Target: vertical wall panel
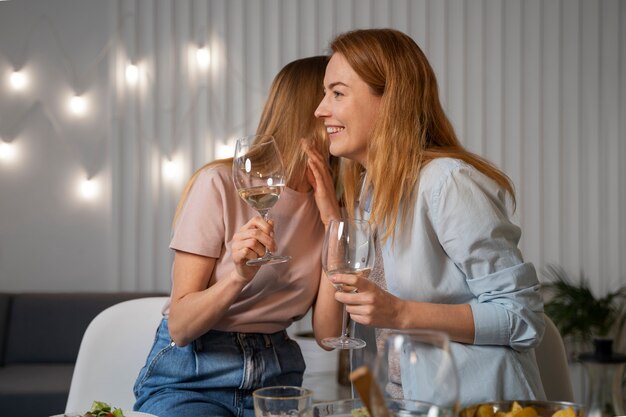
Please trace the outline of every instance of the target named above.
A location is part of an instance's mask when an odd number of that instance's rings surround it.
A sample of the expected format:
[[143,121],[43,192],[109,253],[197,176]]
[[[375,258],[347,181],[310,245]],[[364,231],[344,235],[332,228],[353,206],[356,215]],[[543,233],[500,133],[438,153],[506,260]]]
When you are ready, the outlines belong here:
[[[337,17],[335,9],[336,0],[318,0],[316,2],[318,10],[319,21],[320,25],[318,29],[318,41],[324,53],[328,52],[327,50],[329,42],[336,33],[335,26],[335,21]],[[363,8],[367,7],[367,3],[363,3]]]
[[541,62],[541,94],[542,124],[541,129],[542,145],[539,150],[541,156],[542,174],[539,178],[541,189],[541,203],[539,217],[541,226],[540,237],[542,244],[543,259],[545,263],[561,264],[560,247],[560,225],[559,218],[562,211],[559,191],[562,187],[561,174],[562,159],[561,152],[562,143],[561,139],[560,88],[560,36],[561,28],[559,12],[561,0],[545,0],[542,5],[542,26],[541,30],[543,35]]
[[[136,123],[136,107],[135,102],[136,96],[126,89],[124,93],[122,112],[122,130],[121,169],[122,173],[120,186],[121,190],[121,202],[120,237],[121,283],[122,290],[134,290],[137,286],[137,282],[139,259],[138,253],[140,244],[138,216],[141,202],[137,197],[140,190],[140,173],[143,166],[139,143],[142,139]],[[126,53],[119,65],[121,65],[123,74],[129,57],[135,55],[135,1],[121,3],[122,19],[121,23],[122,37]]]
[[354,27],[370,27],[372,24],[373,18],[372,14],[373,4],[376,0],[362,0],[358,2],[358,7],[353,7],[354,17]]
[[298,3],[290,0],[284,0],[280,2],[281,10],[281,15],[282,19],[281,23],[283,50],[283,54],[281,57],[281,64],[292,61],[300,56],[299,46],[300,30],[297,24],[298,22]]
[[[324,52],[334,34],[355,28],[391,26],[411,34],[429,58],[439,81],[441,100],[466,147],[492,160],[512,178],[518,191],[518,207],[514,220],[523,227],[522,252],[541,270],[546,263],[558,263],[575,276],[582,270],[598,293],[620,285],[626,277],[626,163],[626,82],[626,4],[617,0],[157,0],[111,1],[107,32],[91,36],[107,36],[110,50],[107,60],[109,85],[96,86],[89,94],[107,91],[111,119],[107,132],[95,132],[109,144],[105,162],[111,196],[112,234],[98,239],[109,239],[113,268],[96,285],[129,290],[168,289],[171,252],[168,248],[171,218],[185,179],[196,169],[215,156],[229,156],[233,136],[254,130],[272,78],[289,60]],[[84,81],[86,70],[74,66],[76,50],[64,44],[76,36],[63,24],[57,25],[58,36],[50,36],[51,22],[62,22],[72,15],[47,8],[54,18],[33,19],[32,44],[51,52],[31,62],[45,62],[50,73],[69,72],[73,83]],[[43,0],[2,2],[0,20],[7,27],[5,10],[19,10],[19,17],[48,4]],[[0,120],[20,114],[20,101],[1,83]],[[3,32],[0,42],[0,62],[10,66],[22,39]],[[62,148],[81,162],[93,159],[93,149],[71,143],[61,131]],[[125,67],[131,60],[139,64],[146,76],[134,87],[125,81]],[[181,160],[183,175],[175,182],[162,173],[162,164],[171,158]],[[196,47],[208,45],[212,59],[208,69],[198,68],[194,55]],[[63,114],[55,100],[36,96],[49,119]],[[21,62],[29,62],[30,49],[25,47]],[[15,271],[19,259],[13,263],[0,271]],[[25,123],[40,123],[27,113]],[[66,8],[73,0],[56,0]],[[48,121],[57,127],[69,121]],[[58,96],[54,86],[48,86],[52,96]]]
[[448,100],[447,91],[447,61],[446,63],[448,29],[447,20],[447,6],[448,0],[428,0],[428,32],[425,52],[437,76],[439,84],[439,91],[442,102],[445,108]]
[[[446,53],[446,74],[440,74],[439,83],[447,82],[447,92],[448,99],[445,104],[448,115],[451,119],[455,129],[462,142],[468,144],[466,124],[465,101],[467,90],[466,85],[466,75],[468,71],[466,64],[466,44],[465,42],[467,33],[466,20],[465,0],[448,0],[449,4],[448,12],[446,18],[446,25],[448,29],[448,34],[445,45]],[[482,96],[479,91],[472,99],[476,99],[471,106],[482,107]]]
[[[109,151],[110,161],[110,179],[111,207],[111,222],[112,228],[110,241],[108,246],[111,256],[114,288],[122,288],[123,282],[123,270],[124,260],[122,248],[123,231],[120,226],[123,220],[123,202],[122,183],[124,179],[122,162],[123,142],[122,128],[119,122],[119,116],[121,104],[120,98],[122,94],[120,87],[116,82],[122,72],[120,62],[122,58],[122,49],[117,42],[113,44],[117,47],[110,55],[109,61],[109,81],[111,88],[109,88],[109,97],[110,109],[112,117],[110,129]],[[120,20],[120,14],[122,13],[120,1],[110,1],[109,6],[110,27],[111,33],[117,33]]]
[[563,210],[561,214],[561,226],[562,234],[560,235],[563,261],[563,267],[577,274],[582,268],[582,216],[580,202],[582,192],[579,186],[582,178],[581,167],[582,156],[580,152],[582,136],[580,128],[581,124],[581,55],[580,42],[582,35],[580,24],[581,18],[580,1],[576,0],[568,2],[567,6],[561,4],[561,10],[563,22],[562,29],[562,35],[561,58],[563,71],[560,78],[561,92],[562,131],[563,143],[561,150],[563,161],[563,186],[560,191],[560,199],[563,205]]
[[428,0],[414,0],[409,3],[410,26],[411,34],[413,38],[424,52],[427,53],[428,31],[429,21],[427,4]]
[[617,286],[619,277],[611,272],[619,268],[620,256],[624,256],[624,252],[619,253],[619,227],[615,227],[620,223],[619,200],[620,190],[625,189],[624,185],[620,188],[617,175],[620,163],[619,154],[619,25],[619,5],[618,0],[604,0],[600,6],[600,18],[602,23],[600,37],[600,114],[599,118],[601,150],[600,148],[600,189],[601,195],[598,203],[600,207],[600,234],[604,247],[600,254],[600,268],[598,278],[605,277],[602,281],[605,286],[600,290],[605,291]]
[[318,55],[322,52],[318,42],[318,32],[317,28],[319,24],[317,12],[317,4],[308,0],[299,0],[298,26],[299,36],[300,36],[299,43],[298,52],[300,56],[307,56]]
[[580,195],[581,213],[581,233],[583,249],[582,256],[585,272],[588,276],[596,278],[600,276],[600,258],[603,248],[600,230],[600,213],[599,204],[601,196],[600,189],[600,150],[603,146],[603,139],[599,137],[600,77],[600,43],[599,0],[586,0],[581,2],[582,11],[581,28],[582,32],[581,49],[581,107],[581,180],[580,187],[582,191]]
[[620,231],[620,238],[618,246],[618,253],[620,253],[620,264],[617,271],[612,271],[613,278],[619,280],[619,286],[626,281],[626,254],[626,216],[623,215],[626,211],[626,164],[622,162],[626,160],[626,75],[626,35],[626,5],[622,0],[619,4],[619,13],[620,19],[619,30],[620,34],[619,41],[619,49],[620,62],[617,82],[619,86],[620,95],[619,104],[619,129],[617,143],[619,149],[620,161],[617,174],[620,194],[618,206],[618,213],[620,213],[619,224],[616,228]]
[[501,0],[485,0],[482,6],[484,13],[483,21],[484,25],[481,41],[483,43],[484,63],[481,75],[485,93],[485,100],[483,110],[480,116],[484,125],[484,156],[501,168],[504,166],[503,144],[504,138],[504,104],[503,100],[504,88],[504,29],[503,14],[504,8]]
[[484,119],[486,108],[484,74],[488,69],[485,65],[485,46],[483,42],[485,25],[484,18],[484,0],[471,0],[466,3],[466,26],[460,44],[465,46],[465,60],[466,67],[461,89],[465,89],[465,96],[462,101],[464,105],[463,113],[459,116],[461,120],[458,131],[465,146],[473,152],[484,155],[486,150],[485,142]]
[[[371,6],[372,6],[373,27],[385,27],[389,26],[390,22],[390,14],[391,2],[380,1],[372,0]],[[346,0],[337,0],[337,3],[340,4]],[[341,14],[337,15],[342,19],[344,18]]]
[[244,66],[241,71],[245,93],[244,101],[246,106],[245,123],[241,133],[248,134],[255,133],[258,122],[258,116],[261,110],[259,105],[264,99],[266,95],[266,90],[259,87],[263,85],[266,75],[263,70],[264,50],[266,47],[263,43],[263,29],[264,21],[258,18],[262,13],[261,4],[254,3],[249,5],[246,10],[244,24],[246,27]]
[[355,7],[354,0],[344,0],[335,2],[334,6],[333,6],[335,18],[334,20],[336,33],[340,33],[349,30],[355,26],[353,25],[354,19],[354,13]]
[[387,26],[393,27],[406,33],[409,32],[410,28],[409,15],[408,11],[409,3],[413,0],[394,0],[393,4],[389,2],[389,10],[390,18]]
[[541,99],[541,92],[543,85],[541,70],[542,27],[541,22],[542,17],[541,0],[531,0],[523,2],[522,27],[523,36],[522,57],[522,121],[521,168],[525,179],[520,185],[522,199],[520,207],[521,222],[524,228],[526,247],[526,255],[540,264],[543,263],[543,243],[541,239],[541,231],[544,226],[540,212],[542,204],[542,184],[540,179],[543,175],[542,156],[540,149],[543,139],[541,129],[544,114]]
[[245,101],[246,93],[245,79],[244,74],[248,73],[246,66],[246,37],[248,30],[246,23],[244,0],[229,0],[226,2],[227,20],[226,34],[227,46],[225,51],[226,61],[225,73],[227,85],[228,115],[227,122],[231,127],[230,136],[237,136],[245,133],[246,127]]
[[[159,220],[158,213],[159,208],[157,199],[160,188],[153,186],[153,179],[158,172],[158,163],[159,159],[155,157],[157,147],[152,147],[155,142],[154,110],[152,97],[153,89],[142,92],[140,84],[132,85],[125,79],[130,94],[136,97],[137,113],[137,118],[136,122],[139,133],[140,154],[143,160],[140,178],[141,201],[140,205],[138,250],[139,254],[139,261],[136,288],[147,288],[154,287],[156,253],[157,243],[155,227]],[[153,27],[154,17],[152,3],[145,3],[139,0],[138,7],[134,19],[136,23],[135,34],[136,38],[134,55],[129,61],[139,66],[150,66],[155,50],[154,46]]]
[[[271,0],[262,4],[263,14],[263,29],[265,36],[263,40],[264,45],[263,52],[265,56],[265,64],[264,79],[270,81],[280,69],[283,61],[283,47],[281,39],[285,36],[281,28],[282,16],[282,10],[280,0]],[[225,67],[222,71],[228,71]]]
[[[504,129],[503,144],[504,162],[502,167],[512,180],[516,187],[517,197],[519,202],[516,213],[517,219],[522,208],[523,197],[522,171],[520,160],[523,139],[522,112],[522,30],[521,22],[522,3],[514,0],[504,1],[503,21],[504,25],[504,66],[503,117]],[[525,241],[525,237],[522,233],[522,245]]]

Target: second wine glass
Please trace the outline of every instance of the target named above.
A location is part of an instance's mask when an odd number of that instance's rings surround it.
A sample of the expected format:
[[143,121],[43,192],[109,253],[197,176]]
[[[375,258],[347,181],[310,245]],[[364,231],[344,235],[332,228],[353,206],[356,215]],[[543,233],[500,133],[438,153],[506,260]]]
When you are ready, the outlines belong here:
[[[373,368],[374,379],[376,383],[372,385],[372,417],[389,416],[389,410],[396,415],[440,417],[452,417],[458,415],[459,387],[459,379],[452,353],[450,339],[446,333],[429,330],[413,330],[409,331],[392,331],[383,338],[383,345],[379,349]],[[374,391],[380,390],[380,396]]]
[[[280,153],[274,139],[271,135],[250,135],[237,140],[232,166],[234,183],[241,198],[253,208],[257,210],[266,221],[268,220],[268,212],[277,202],[286,183],[285,172]],[[281,263],[290,260],[291,256],[276,256],[266,249],[264,256],[248,260],[247,264],[252,266],[259,265]]]
[[[367,278],[374,265],[375,259],[375,251],[374,240],[369,222],[365,220],[346,219],[330,220],[325,237],[322,252],[322,264],[324,271],[329,278],[334,275],[355,275]],[[322,339],[321,343],[328,347],[343,349],[363,348],[367,345],[363,340],[349,336],[347,330],[348,317],[345,306],[343,304],[342,325],[342,333],[340,337]],[[340,284],[333,284],[337,291],[354,292],[358,289]]]

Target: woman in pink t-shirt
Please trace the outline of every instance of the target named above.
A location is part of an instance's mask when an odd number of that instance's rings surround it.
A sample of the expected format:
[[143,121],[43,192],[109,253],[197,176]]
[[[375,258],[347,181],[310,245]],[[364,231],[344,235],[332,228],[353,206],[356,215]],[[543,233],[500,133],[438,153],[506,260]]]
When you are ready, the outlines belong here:
[[[240,198],[234,186],[231,171],[232,159],[220,160],[207,164],[194,174],[183,193],[175,215],[171,247],[175,252],[172,274],[173,285],[170,300],[164,309],[164,318],[157,332],[155,343],[135,384],[136,410],[163,416],[254,416],[251,392],[263,386],[301,384],[305,365],[299,346],[287,336],[285,329],[294,321],[304,316],[315,300],[320,280],[320,254],[324,228],[306,173],[306,155],[301,146],[301,139],[328,157],[328,147],[324,125],[314,117],[314,111],[323,96],[323,79],[327,58],[319,56],[294,61],[283,68],[274,80],[256,132],[275,136],[287,171],[287,186],[271,212],[272,221],[266,222]],[[254,267],[245,265],[246,260],[263,255],[266,249],[292,257],[287,263]]]

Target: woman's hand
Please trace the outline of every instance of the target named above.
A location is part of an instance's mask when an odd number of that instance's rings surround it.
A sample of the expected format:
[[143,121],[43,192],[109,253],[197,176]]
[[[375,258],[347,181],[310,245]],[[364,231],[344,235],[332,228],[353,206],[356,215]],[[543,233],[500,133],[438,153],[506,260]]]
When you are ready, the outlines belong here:
[[261,216],[256,216],[246,223],[233,237],[231,248],[232,257],[237,273],[241,279],[247,283],[254,277],[259,269],[259,266],[249,266],[245,263],[250,259],[261,257],[265,254],[266,248],[271,251],[275,251],[277,247],[273,235],[273,221],[266,222]]
[[328,163],[317,150],[310,146],[304,138],[301,142],[304,150],[308,157],[307,165],[307,179],[313,188],[315,198],[320,214],[321,219],[326,227],[330,220],[341,218],[341,213],[337,199],[333,180]]
[[404,304],[402,300],[382,289],[373,282],[365,278],[352,275],[340,275],[338,274],[331,277],[331,281],[335,284],[342,284],[347,288],[354,288],[357,292],[336,292],[335,299],[340,302],[345,304],[346,310],[350,315],[351,319],[361,324],[379,328],[401,328],[400,318],[402,317],[401,310]]

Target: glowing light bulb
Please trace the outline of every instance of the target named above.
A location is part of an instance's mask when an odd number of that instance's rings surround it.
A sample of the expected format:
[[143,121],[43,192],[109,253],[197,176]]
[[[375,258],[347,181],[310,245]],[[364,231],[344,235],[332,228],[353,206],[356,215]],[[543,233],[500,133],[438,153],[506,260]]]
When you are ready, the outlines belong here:
[[176,180],[180,178],[182,173],[182,169],[181,164],[178,160],[174,159],[165,159],[162,166],[162,172],[165,179],[172,180]]
[[129,84],[134,85],[138,82],[139,76],[139,70],[138,66],[133,64],[129,64],[126,68],[125,74],[126,80]]
[[9,77],[9,81],[14,90],[22,90],[26,87],[27,83],[27,79],[26,75],[22,72],[18,71],[14,71]]
[[14,144],[1,141],[0,142],[0,160],[9,162],[12,161],[16,159],[17,153],[16,147]]
[[216,148],[216,158],[218,159],[222,159],[232,157],[234,153],[235,148],[234,141],[229,142],[231,143],[225,144],[218,144]]
[[201,47],[197,49],[196,54],[196,60],[200,68],[204,69],[208,68],[208,67],[210,63],[210,54],[208,48],[204,47]]
[[85,179],[80,182],[79,189],[80,195],[85,199],[93,199],[97,195],[98,191],[98,186],[97,182],[93,179]]
[[81,96],[76,95],[76,96],[71,97],[69,103],[69,107],[71,112],[76,115],[83,115],[86,113],[87,107],[87,102],[85,98]]

